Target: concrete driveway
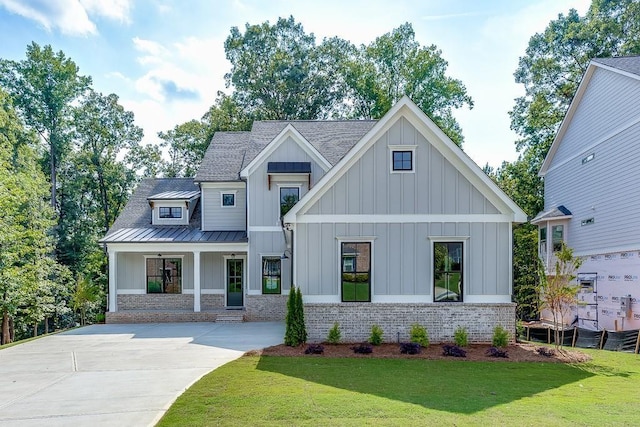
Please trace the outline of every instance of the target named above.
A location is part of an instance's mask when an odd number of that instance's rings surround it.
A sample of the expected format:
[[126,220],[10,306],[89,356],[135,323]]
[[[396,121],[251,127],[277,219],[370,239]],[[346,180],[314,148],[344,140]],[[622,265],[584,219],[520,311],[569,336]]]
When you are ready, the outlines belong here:
[[246,351],[281,343],[284,335],[284,324],[277,322],[235,324],[199,323],[93,325],[0,350],[0,426],[143,426],[155,424],[178,396],[205,374],[222,365],[239,357]]

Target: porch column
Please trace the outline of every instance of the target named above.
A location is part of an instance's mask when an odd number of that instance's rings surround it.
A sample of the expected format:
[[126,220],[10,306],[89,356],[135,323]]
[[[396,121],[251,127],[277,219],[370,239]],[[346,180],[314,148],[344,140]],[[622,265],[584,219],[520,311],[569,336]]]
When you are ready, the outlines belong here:
[[200,251],[193,251],[194,259],[193,266],[194,264],[194,272],[193,276],[194,280],[193,286],[194,298],[194,312],[201,312],[201,282],[200,259]]
[[117,261],[116,252],[109,250],[108,253],[108,271],[109,293],[109,312],[117,312],[117,285],[116,281],[117,275]]

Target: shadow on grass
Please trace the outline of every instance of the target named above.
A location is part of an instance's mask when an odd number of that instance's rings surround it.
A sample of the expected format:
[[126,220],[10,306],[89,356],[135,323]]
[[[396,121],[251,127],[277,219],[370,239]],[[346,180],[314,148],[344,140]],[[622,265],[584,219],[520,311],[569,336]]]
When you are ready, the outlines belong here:
[[509,403],[569,384],[581,381],[596,374],[573,366],[559,363],[528,363],[511,362],[507,363],[392,359],[338,359],[307,357],[295,358],[262,356],[256,369],[280,374],[356,393],[366,394],[417,405],[435,410],[464,414],[471,414],[492,407]]

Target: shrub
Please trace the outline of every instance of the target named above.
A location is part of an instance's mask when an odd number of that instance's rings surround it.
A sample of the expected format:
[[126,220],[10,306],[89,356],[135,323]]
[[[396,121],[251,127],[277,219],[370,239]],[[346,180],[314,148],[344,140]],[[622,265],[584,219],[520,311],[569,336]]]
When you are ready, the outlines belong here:
[[486,355],[492,357],[508,358],[507,351],[500,348],[495,347],[491,347],[486,351]]
[[305,350],[305,354],[323,354],[324,350],[324,349],[323,345],[319,344],[309,344]]
[[369,343],[373,345],[380,345],[383,341],[383,331],[381,327],[375,324],[373,324],[371,329],[371,333],[369,339]]
[[447,356],[458,357],[466,357],[466,351],[456,345],[445,345],[441,348],[443,348],[443,355]]
[[555,355],[555,350],[550,348],[544,347],[540,347],[536,349],[536,352],[541,355],[547,357],[551,357]]
[[459,347],[466,347],[468,344],[468,334],[466,328],[460,326],[455,330],[454,335],[454,340],[455,344]]
[[364,354],[369,354],[373,352],[373,349],[371,345],[365,343],[355,346],[350,348],[355,352],[353,353]]
[[506,347],[509,342],[509,334],[507,330],[501,326],[496,326],[493,331],[492,345],[495,347]]
[[413,355],[421,353],[422,347],[422,345],[418,343],[412,342],[408,342],[410,343],[401,343],[400,346],[400,352],[403,354],[408,354]]
[[307,338],[307,335],[304,318],[303,303],[300,289],[293,286],[292,285],[287,303],[287,311],[285,320],[286,326],[284,341],[284,344],[288,346],[297,346],[306,342]]
[[341,340],[341,333],[340,328],[338,322],[335,322],[333,326],[329,331],[327,339],[327,342],[331,344],[338,344]]
[[410,343],[416,343],[420,345],[425,348],[429,346],[429,340],[427,331],[424,327],[417,323],[416,323],[411,326],[410,333]]
[[517,320],[516,325],[516,333],[518,341],[525,340],[526,338],[525,328],[523,323],[521,320]]

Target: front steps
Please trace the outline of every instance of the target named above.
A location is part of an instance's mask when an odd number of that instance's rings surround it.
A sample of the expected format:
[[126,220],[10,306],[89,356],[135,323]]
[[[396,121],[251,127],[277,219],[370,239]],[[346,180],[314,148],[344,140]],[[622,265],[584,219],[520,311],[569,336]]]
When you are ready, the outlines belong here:
[[117,323],[170,323],[195,322],[241,323],[245,321],[244,316],[244,310],[223,310],[210,310],[197,312],[182,310],[126,310],[115,312],[107,312],[105,322],[110,324]]

